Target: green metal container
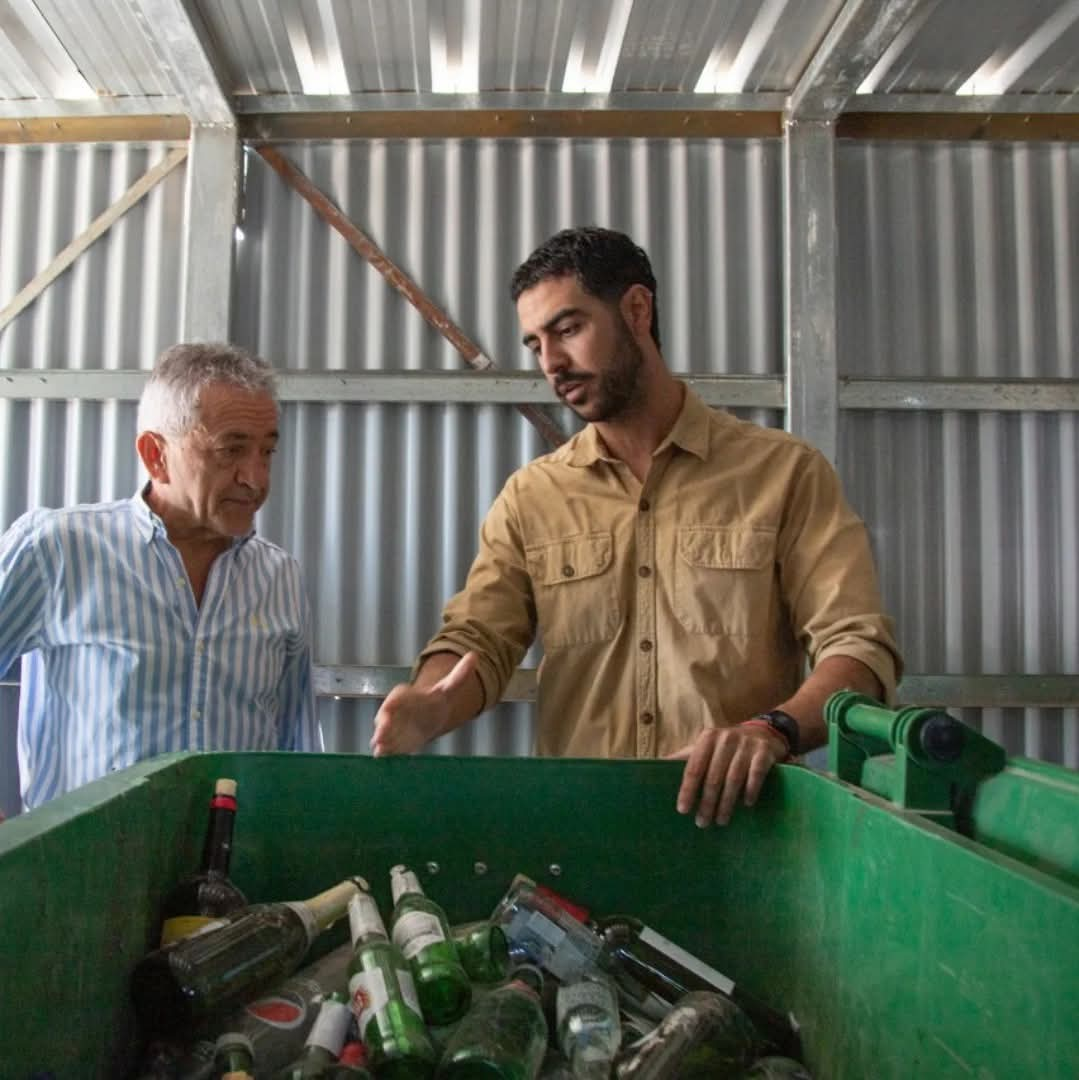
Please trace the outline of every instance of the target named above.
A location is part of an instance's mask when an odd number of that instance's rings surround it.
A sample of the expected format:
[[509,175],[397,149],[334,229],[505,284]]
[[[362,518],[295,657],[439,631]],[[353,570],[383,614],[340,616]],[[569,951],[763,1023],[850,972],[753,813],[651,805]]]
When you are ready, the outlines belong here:
[[[157,937],[157,909],[168,888],[198,863],[205,822],[205,790],[222,774],[238,779],[242,798],[231,873],[252,901],[303,898],[353,873],[372,881],[382,911],[390,912],[389,869],[400,862],[414,867],[455,924],[486,917],[518,871],[588,906],[594,915],[629,911],[801,1022],[808,1066],[819,1079],[1079,1077],[1079,776],[1018,760],[983,782],[964,806],[977,842],[934,818],[827,775],[787,765],[773,772],[755,809],[739,808],[729,828],[701,830],[674,810],[680,763],[212,753],[166,755],[93,784],[0,826],[0,1078],[18,1080],[49,1069],[58,1079],[123,1076],[131,1065],[134,1022],[127,989],[130,970]],[[319,943],[323,952],[344,940],[344,924]]]

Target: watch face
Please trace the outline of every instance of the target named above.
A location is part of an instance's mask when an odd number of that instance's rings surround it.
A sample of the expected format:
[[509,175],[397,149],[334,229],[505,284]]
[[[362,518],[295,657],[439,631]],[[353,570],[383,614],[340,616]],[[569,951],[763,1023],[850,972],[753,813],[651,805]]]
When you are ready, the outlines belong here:
[[798,754],[800,750],[800,735],[797,723],[790,715],[780,710],[774,710],[763,715],[770,725],[783,735],[787,742],[789,751],[792,756]]

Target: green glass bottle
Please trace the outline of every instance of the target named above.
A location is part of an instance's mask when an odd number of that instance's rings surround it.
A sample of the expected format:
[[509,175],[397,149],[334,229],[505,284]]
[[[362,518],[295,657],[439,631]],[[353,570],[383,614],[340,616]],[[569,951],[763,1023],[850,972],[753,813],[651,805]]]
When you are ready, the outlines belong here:
[[538,968],[523,964],[513,970],[510,981],[478,1000],[466,1015],[448,1042],[440,1063],[437,1075],[438,1080],[536,1080],[547,1052],[548,1027],[541,1003],[543,977]]
[[451,937],[448,921],[441,907],[425,895],[416,874],[399,864],[391,869],[391,889],[395,906],[391,918],[391,938],[409,964],[414,979],[423,1016],[431,1025],[447,1025],[460,1018],[468,1009],[471,999],[471,985]]
[[485,984],[501,982],[505,979],[509,964],[509,952],[506,937],[501,927],[486,920],[482,920],[452,927],[450,931],[461,964],[469,978],[475,983]]
[[136,1011],[146,1034],[187,1032],[207,1018],[224,1013],[295,970],[318,934],[344,915],[348,902],[366,882],[351,878],[307,901],[255,904],[202,931],[151,953],[138,964],[132,976],[131,991]]
[[360,1037],[367,1049],[371,1068],[381,1080],[420,1080],[431,1076],[438,1056],[427,1032],[410,970],[399,950],[390,941],[373,897],[366,891],[361,891],[350,900],[348,909],[353,952],[349,968],[349,988],[353,1010],[358,1020]]
[[220,1035],[215,1044],[214,1063],[215,1074],[222,1080],[253,1080],[254,1072],[254,1051],[250,1040],[240,1033],[231,1032]]
[[277,1080],[313,1080],[326,1074],[329,1066],[337,1062],[346,1039],[351,1018],[348,993],[334,992],[324,999],[301,1053],[294,1061],[276,1074]]

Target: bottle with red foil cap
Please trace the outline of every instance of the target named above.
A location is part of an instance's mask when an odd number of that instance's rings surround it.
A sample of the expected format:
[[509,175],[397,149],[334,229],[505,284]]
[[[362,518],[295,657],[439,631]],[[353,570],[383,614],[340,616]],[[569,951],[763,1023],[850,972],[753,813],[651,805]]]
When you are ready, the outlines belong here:
[[179,883],[167,896],[162,907],[161,945],[165,945],[188,936],[210,923],[246,906],[247,902],[243,894],[229,878],[233,831],[237,807],[235,779],[221,778],[216,781],[204,843],[200,869]]
[[327,1080],[374,1080],[373,1076],[366,1067],[367,1059],[366,1049],[362,1043],[358,1042],[345,1043],[337,1064],[324,1074]]

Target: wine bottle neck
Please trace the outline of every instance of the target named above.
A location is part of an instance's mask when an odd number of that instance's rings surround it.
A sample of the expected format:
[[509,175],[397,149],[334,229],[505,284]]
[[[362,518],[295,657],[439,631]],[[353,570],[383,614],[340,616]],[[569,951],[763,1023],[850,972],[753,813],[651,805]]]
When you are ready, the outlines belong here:
[[306,911],[305,925],[308,930],[309,941],[344,916],[350,901],[359,891],[357,883],[351,880],[346,880],[323,892],[299,904],[290,905],[295,909],[299,907]]
[[217,873],[227,877],[230,865],[236,806],[235,799],[215,795],[211,805],[210,815],[204,845],[201,868],[203,873]]
[[402,866],[395,866],[391,871],[391,888],[393,903],[397,904],[403,895],[412,894],[425,895],[415,872],[406,869]]

